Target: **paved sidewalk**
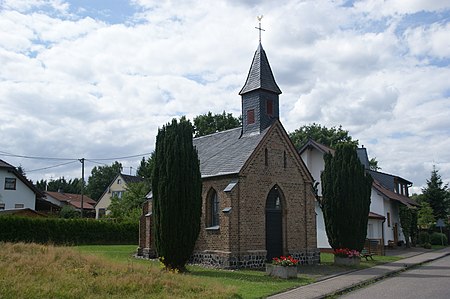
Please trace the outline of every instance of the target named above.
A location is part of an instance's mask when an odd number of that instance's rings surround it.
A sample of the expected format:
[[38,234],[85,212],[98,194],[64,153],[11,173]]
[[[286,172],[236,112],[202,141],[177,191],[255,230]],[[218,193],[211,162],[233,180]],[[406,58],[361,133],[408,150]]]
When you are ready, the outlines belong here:
[[446,248],[434,251],[418,254],[398,261],[372,267],[347,273],[298,288],[269,297],[275,299],[296,299],[300,298],[304,299],[315,298],[322,298],[337,293],[342,292],[362,284],[366,282],[379,280],[386,276],[403,271],[407,268],[438,259],[450,254],[450,247],[446,247]]

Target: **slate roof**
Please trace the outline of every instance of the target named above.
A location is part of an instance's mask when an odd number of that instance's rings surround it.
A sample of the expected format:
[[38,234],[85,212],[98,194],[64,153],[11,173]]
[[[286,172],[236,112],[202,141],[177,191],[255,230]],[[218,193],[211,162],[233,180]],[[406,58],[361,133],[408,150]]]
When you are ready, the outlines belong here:
[[253,59],[248,75],[247,79],[243,87],[239,93],[239,96],[254,90],[261,89],[273,92],[277,94],[281,94],[282,93],[280,89],[276,83],[271,69],[265,52],[261,44],[260,43],[254,55]]
[[193,139],[193,144],[197,149],[200,162],[200,170],[202,178],[209,177],[231,174],[238,174],[245,163],[269,130],[270,127],[260,133],[241,136],[242,128],[237,128],[208,135],[196,138]]
[[120,174],[124,180],[127,184],[132,183],[138,183],[143,181],[143,178],[136,176],[128,175],[124,174]]
[[357,148],[357,154],[358,158],[363,166],[364,164],[365,169],[370,169],[369,161],[367,152],[366,148],[362,147],[363,148]]
[[324,154],[329,153],[330,153],[334,154],[335,150],[310,138],[309,138],[307,142],[298,150],[299,154],[303,153],[307,148],[312,147],[316,148],[318,150]]
[[372,186],[380,193],[386,197],[392,200],[397,201],[407,206],[407,207],[411,207],[420,206],[416,202],[408,197],[394,192],[386,188],[378,181],[374,178]]

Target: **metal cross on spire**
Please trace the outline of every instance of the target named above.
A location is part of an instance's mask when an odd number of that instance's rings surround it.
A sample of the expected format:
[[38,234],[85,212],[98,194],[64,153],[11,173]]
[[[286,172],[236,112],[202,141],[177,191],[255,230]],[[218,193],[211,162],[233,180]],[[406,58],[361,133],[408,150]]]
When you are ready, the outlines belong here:
[[259,15],[261,16],[257,16],[257,18],[259,22],[259,27],[254,27],[259,30],[259,43],[261,43],[261,31],[265,31],[265,30],[261,28],[261,21],[263,17],[263,15]]

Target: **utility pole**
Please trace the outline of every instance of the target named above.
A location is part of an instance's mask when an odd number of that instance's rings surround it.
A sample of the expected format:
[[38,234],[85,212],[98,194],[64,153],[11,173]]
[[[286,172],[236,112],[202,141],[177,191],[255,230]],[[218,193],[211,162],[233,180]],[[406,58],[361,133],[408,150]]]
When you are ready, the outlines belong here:
[[78,160],[81,162],[82,166],[82,171],[81,188],[81,218],[83,218],[84,202],[84,166],[85,158],[82,158]]

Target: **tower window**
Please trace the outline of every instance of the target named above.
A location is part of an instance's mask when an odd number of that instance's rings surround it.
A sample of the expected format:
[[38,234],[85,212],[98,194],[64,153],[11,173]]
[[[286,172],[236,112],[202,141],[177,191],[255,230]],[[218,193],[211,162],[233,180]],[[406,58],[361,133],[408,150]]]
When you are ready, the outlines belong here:
[[273,116],[273,100],[269,99],[266,102],[266,109],[267,115],[272,116]]
[[247,124],[251,124],[255,123],[255,113],[254,109],[251,109],[247,111]]
[[287,166],[287,162],[286,151],[284,151],[283,154],[283,167],[286,168]]

